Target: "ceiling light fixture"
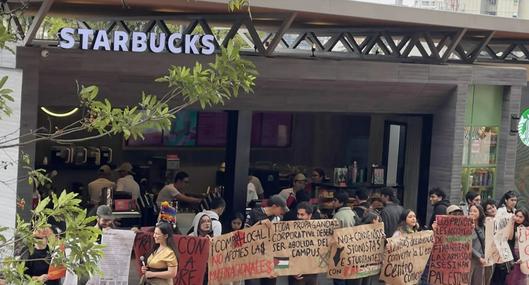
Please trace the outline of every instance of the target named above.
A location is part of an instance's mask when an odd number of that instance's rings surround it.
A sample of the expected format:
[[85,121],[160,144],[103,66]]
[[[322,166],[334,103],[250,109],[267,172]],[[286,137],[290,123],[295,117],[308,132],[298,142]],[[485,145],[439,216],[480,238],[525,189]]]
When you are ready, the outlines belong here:
[[79,109],[80,108],[75,108],[67,112],[63,113],[59,113],[53,112],[44,107],[39,108],[45,113],[51,116],[56,117],[67,117],[72,115],[78,111]]

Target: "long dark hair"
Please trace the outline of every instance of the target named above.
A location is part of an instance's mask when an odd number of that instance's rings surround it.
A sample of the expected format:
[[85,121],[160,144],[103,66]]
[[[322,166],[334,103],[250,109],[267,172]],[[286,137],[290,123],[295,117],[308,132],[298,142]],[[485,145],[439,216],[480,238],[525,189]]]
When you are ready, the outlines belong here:
[[511,191],[506,192],[502,197],[499,202],[498,207],[499,208],[503,206],[506,206],[506,202],[507,200],[512,198],[517,197],[519,196],[517,192],[511,190]]
[[410,229],[414,231],[418,231],[419,228],[417,223],[413,228],[411,228],[407,225],[406,220],[409,214],[413,212],[414,213],[415,213],[413,210],[409,209],[405,209],[401,214],[399,220],[399,229]]
[[525,218],[523,224],[517,226],[521,226],[528,227],[529,225],[529,213],[527,209],[525,208],[520,208],[515,211],[515,215],[516,214],[520,211]]
[[[167,235],[167,239],[166,244],[167,242],[167,247],[171,249],[178,258],[178,253],[176,245],[173,238],[173,229],[171,224],[166,222],[161,222],[156,225],[156,227],[163,233],[161,234]],[[160,246],[160,244],[154,243],[153,249],[152,252],[154,253]]]
[[469,208],[469,212],[472,207],[476,207],[477,210],[478,208],[479,216],[477,222],[477,226],[482,227],[484,227],[485,217],[486,217],[485,212],[482,206],[477,204],[472,204]]

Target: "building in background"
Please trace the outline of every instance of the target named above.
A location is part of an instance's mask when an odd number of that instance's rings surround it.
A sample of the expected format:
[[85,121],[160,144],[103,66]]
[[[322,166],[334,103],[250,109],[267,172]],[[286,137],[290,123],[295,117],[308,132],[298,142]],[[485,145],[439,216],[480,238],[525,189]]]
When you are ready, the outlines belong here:
[[449,11],[476,14],[480,14],[514,18],[525,18],[529,17],[529,0],[415,0],[414,7],[419,8]]

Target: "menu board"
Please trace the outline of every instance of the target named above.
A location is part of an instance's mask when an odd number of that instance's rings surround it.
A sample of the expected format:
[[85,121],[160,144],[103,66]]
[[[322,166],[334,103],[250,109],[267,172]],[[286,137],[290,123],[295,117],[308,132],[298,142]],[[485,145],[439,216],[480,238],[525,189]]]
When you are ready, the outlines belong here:
[[252,120],[252,146],[263,147],[286,147],[290,145],[291,132],[292,126],[292,113],[270,112],[264,112],[262,113],[254,113]]
[[[227,143],[228,119],[228,114],[225,112],[199,112],[192,110],[185,110],[177,113],[169,131],[161,132],[155,129],[147,129],[144,134],[145,139],[127,140],[126,145],[133,147],[174,146],[224,147]],[[291,143],[292,119],[293,117],[292,113],[271,112],[254,112],[252,120],[251,147],[289,147]]]
[[196,145],[197,125],[197,116],[198,112],[189,110],[179,111],[175,116],[175,119],[173,119],[169,132],[165,132],[163,140],[165,146],[192,146]]
[[197,146],[225,146],[227,141],[227,133],[228,117],[226,112],[200,112],[198,115],[197,140]]

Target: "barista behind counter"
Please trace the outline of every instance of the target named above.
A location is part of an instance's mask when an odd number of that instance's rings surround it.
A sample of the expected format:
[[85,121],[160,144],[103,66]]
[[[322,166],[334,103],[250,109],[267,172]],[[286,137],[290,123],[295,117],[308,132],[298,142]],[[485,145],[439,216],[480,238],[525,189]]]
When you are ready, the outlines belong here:
[[182,171],[177,173],[173,182],[175,183],[166,185],[161,189],[156,200],[158,207],[160,208],[162,202],[166,201],[170,202],[174,200],[185,202],[193,204],[201,204],[202,199],[189,196],[182,193],[182,192],[190,182],[188,173]]

